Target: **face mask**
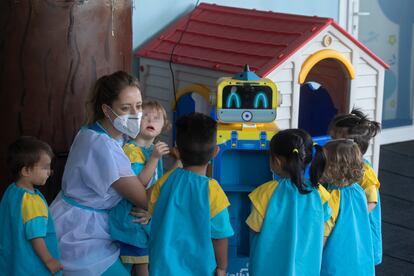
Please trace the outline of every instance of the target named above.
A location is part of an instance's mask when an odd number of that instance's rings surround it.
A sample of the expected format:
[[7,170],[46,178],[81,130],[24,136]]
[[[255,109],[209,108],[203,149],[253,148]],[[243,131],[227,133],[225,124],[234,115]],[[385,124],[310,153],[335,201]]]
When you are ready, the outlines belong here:
[[126,115],[121,115],[121,116],[117,114],[110,108],[111,111],[117,116],[112,122],[113,125],[115,129],[116,129],[122,133],[127,135],[132,138],[136,138],[140,131],[140,126],[141,122],[142,112],[138,112],[137,114],[133,115],[128,114]]

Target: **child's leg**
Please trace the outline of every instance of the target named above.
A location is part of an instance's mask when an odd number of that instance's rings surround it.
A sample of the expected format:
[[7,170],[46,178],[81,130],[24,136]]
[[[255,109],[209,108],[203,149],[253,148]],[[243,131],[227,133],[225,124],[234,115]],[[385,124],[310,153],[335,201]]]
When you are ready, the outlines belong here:
[[132,276],[148,276],[149,274],[148,268],[148,264],[146,263],[142,264],[135,264],[132,272]]
[[108,268],[102,275],[103,276],[111,276],[115,275],[120,276],[127,276],[131,274],[126,270],[126,269],[119,259],[116,262]]
[[142,248],[120,242],[120,257],[124,264],[128,264],[127,265],[132,268],[130,269],[131,275],[142,276],[149,276],[148,267],[148,248]]

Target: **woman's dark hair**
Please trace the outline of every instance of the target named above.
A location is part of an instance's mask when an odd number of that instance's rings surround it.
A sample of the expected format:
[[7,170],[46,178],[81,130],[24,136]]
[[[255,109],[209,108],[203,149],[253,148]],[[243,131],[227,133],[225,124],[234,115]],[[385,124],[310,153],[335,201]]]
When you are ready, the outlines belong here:
[[22,136],[19,138],[8,147],[7,160],[7,164],[10,170],[13,180],[16,181],[19,179],[21,170],[25,167],[29,168],[33,168],[36,163],[39,162],[42,153],[46,154],[52,159],[54,155],[52,150],[50,146],[46,143],[34,137],[28,136]]
[[[305,194],[309,193],[310,191],[304,183],[304,173],[306,165],[311,161],[311,150],[313,145],[308,138],[304,140],[306,131],[295,129],[288,129],[280,131],[271,138],[270,145],[270,153],[272,162],[276,158],[280,159],[282,163],[282,170],[289,174],[292,181],[298,189],[300,193]],[[319,186],[317,181],[312,183],[313,188]]]
[[379,122],[369,120],[367,116],[359,109],[354,109],[348,114],[340,114],[334,117],[329,127],[328,133],[332,136],[333,139],[345,138],[346,139],[353,139],[358,145],[362,154],[365,154],[367,150],[369,145],[369,141],[374,137],[380,132],[381,126]]
[[113,102],[117,99],[121,91],[127,87],[132,86],[137,87],[141,92],[141,88],[138,80],[133,76],[123,71],[118,71],[109,75],[105,75],[99,78],[96,82],[86,102],[87,119],[87,123],[92,123],[99,120],[103,119],[105,116],[102,109],[102,105],[105,104],[111,107]]

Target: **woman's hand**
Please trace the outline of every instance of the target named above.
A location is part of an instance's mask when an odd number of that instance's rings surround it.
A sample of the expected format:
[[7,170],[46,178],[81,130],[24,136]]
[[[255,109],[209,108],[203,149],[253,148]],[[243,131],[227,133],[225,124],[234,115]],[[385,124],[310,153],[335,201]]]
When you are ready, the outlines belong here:
[[151,218],[151,216],[149,212],[143,209],[137,207],[133,207],[131,210],[130,214],[135,217],[137,218],[133,220],[133,222],[143,224],[148,224]]

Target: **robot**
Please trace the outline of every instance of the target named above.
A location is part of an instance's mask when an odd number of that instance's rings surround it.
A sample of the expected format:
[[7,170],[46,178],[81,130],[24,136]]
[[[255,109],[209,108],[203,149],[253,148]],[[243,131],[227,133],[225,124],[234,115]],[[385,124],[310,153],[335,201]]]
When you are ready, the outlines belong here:
[[231,204],[229,208],[230,218],[235,234],[229,241],[229,265],[228,269],[229,275],[244,275],[248,268],[250,246],[249,241],[249,230],[245,221],[250,212],[250,202],[247,195],[255,188],[273,178],[269,165],[268,149],[270,140],[279,129],[275,123],[278,100],[278,90],[276,84],[269,79],[259,77],[246,65],[243,72],[236,74],[231,78],[220,79],[217,87],[216,106],[215,115],[218,123],[217,144],[220,150],[217,156],[212,161],[212,176],[220,183],[227,195]]

